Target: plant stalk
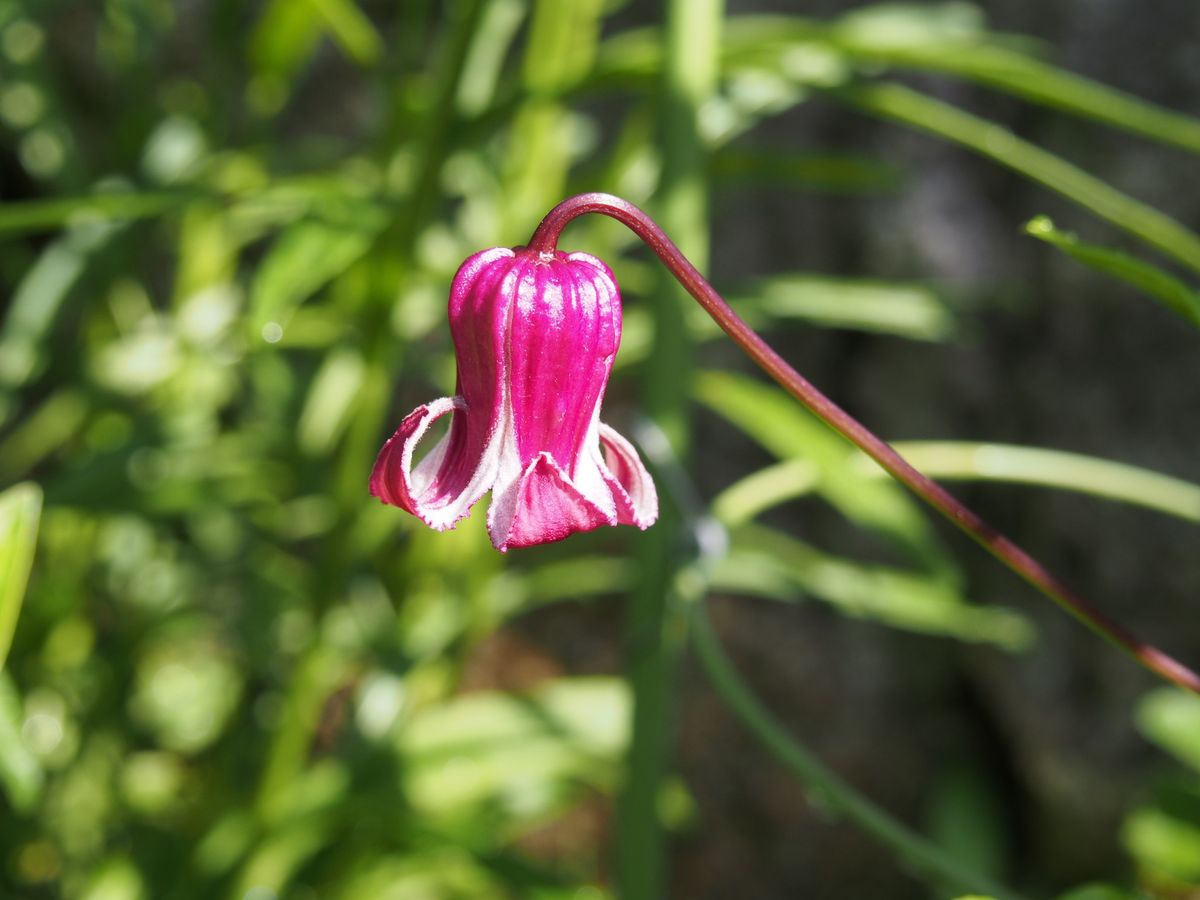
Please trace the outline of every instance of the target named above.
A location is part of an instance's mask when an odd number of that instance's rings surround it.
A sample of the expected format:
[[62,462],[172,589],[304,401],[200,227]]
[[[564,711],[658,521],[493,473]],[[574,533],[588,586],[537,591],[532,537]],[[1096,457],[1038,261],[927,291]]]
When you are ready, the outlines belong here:
[[[684,538],[682,517],[676,503],[662,503],[658,526],[636,544],[638,579],[628,599],[625,627],[626,668],[633,695],[633,717],[625,780],[619,799],[616,841],[616,881],[622,900],[655,900],[665,895],[669,878],[665,837],[659,809],[663,782],[668,771],[675,729],[674,702],[678,666],[686,645],[685,599],[678,588]],[[663,174],[654,203],[663,222],[702,266],[706,263],[708,240],[707,152],[699,132],[699,110],[717,87],[724,0],[669,0],[666,4],[664,66],[660,103]],[[661,430],[673,459],[685,459],[690,441],[689,402],[692,342],[683,317],[688,308],[679,299],[680,287],[665,274],[649,297],[654,324],[653,352],[645,362],[641,387],[643,408]]]
[[692,606],[691,636],[697,657],[717,693],[765,749],[796,774],[810,791],[813,802],[850,822],[895,852],[897,856],[915,870],[956,890],[985,892],[997,900],[1018,900],[1016,895],[960,863],[945,850],[900,822],[858,792],[791,736],[753,694],[736,672],[713,630],[703,604],[697,603]]
[[653,220],[633,204],[607,193],[587,193],[565,199],[544,218],[529,242],[530,248],[544,253],[553,251],[565,225],[576,217],[593,211],[618,220],[642,239],[721,328],[774,380],[823,422],[867,454],[884,469],[1043,594],[1102,637],[1134,658],[1142,666],[1169,682],[1200,696],[1200,675],[1162,650],[1141,640],[1072,591],[1029,554],[905,460],[894,449],[833,402],[795,370],[755,332],[731,308]]

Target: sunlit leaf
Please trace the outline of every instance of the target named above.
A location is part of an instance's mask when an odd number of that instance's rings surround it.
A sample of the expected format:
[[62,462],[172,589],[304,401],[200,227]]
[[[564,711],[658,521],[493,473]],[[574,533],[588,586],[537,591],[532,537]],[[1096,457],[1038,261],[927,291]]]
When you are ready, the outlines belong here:
[[0,671],[3,670],[23,601],[36,547],[42,504],[42,491],[38,485],[27,482],[9,488],[0,495]]
[[1124,193],[1054,154],[1018,137],[1006,128],[901,85],[877,82],[860,84],[838,90],[838,96],[864,111],[900,122],[969,148],[1055,191],[1194,270],[1200,272],[1200,236],[1166,214]]
[[182,191],[131,192],[127,193],[106,192],[80,197],[43,199],[0,204],[0,236],[51,231],[76,223],[122,221],[130,221],[152,217],[180,208],[204,198],[202,193]]
[[351,204],[331,208],[321,219],[302,220],[288,227],[277,240],[258,268],[250,291],[251,331],[270,341],[278,341],[282,336],[296,307],[332,279],[339,275],[367,252],[384,225],[384,216],[370,205]]
[[1014,651],[1029,647],[1034,633],[1026,619],[1012,610],[968,604],[950,584],[919,572],[865,564],[827,554],[773,529],[757,526],[744,526],[733,531],[729,555],[721,561],[713,578],[714,588],[794,602],[809,597],[829,603],[845,615],[870,620],[909,631],[950,636],[964,640],[991,643]]
[[1074,234],[1058,231],[1048,217],[1040,216],[1026,223],[1025,232],[1055,246],[1074,259],[1096,270],[1114,277],[1161,301],[1171,310],[1196,325],[1200,325],[1200,292],[1154,265],[1141,261],[1122,252],[1101,246],[1083,243]]
[[360,354],[351,350],[343,349],[329,353],[313,381],[308,398],[297,427],[298,443],[302,450],[311,455],[319,455],[327,452],[340,435],[346,426],[364,377],[364,365]]
[[25,745],[22,735],[23,719],[20,698],[8,673],[0,670],[0,784],[9,803],[18,811],[25,812],[31,809],[40,794],[43,780],[42,771],[37,759]]
[[1185,820],[1158,808],[1144,807],[1134,812],[1125,822],[1122,831],[1122,839],[1131,855],[1144,866],[1193,885],[1200,884],[1200,823]]
[[1174,689],[1162,688],[1149,693],[1140,701],[1137,711],[1137,723],[1144,735],[1187,765],[1200,772],[1200,697]]
[[1120,889],[1110,885],[1096,884],[1076,888],[1059,896],[1056,900],[1141,900],[1142,895]]
[[525,695],[490,693],[469,694],[419,713],[398,732],[398,749],[406,761],[406,793],[417,808],[433,813],[446,813],[486,801],[503,802],[515,816],[537,813],[556,801],[563,787],[576,781],[611,788],[617,773],[617,760],[627,741],[629,706],[628,688],[623,682],[604,678],[558,680]]
[[368,66],[378,62],[384,51],[384,42],[371,21],[353,0],[307,0],[321,18],[336,42],[346,54],[358,64]]
[[699,400],[743,431],[773,454],[784,459],[799,457],[810,461],[816,469],[817,480],[814,490],[850,519],[863,526],[885,535],[923,560],[940,566],[944,565],[944,557],[933,531],[913,500],[896,483],[864,476],[849,462],[846,443],[779,389],[743,376],[712,371],[697,374],[694,389]]
[[728,299],[749,322],[766,325],[775,320],[799,319],[820,326],[888,333],[919,340],[939,341],[949,337],[953,329],[953,318],[944,301],[932,289],[918,285],[831,278],[817,275],[795,274],[777,276],[760,281],[743,290],[735,292]]
[[94,261],[110,243],[119,226],[92,224],[75,228],[49,244],[23,276],[8,305],[0,338],[0,423],[11,413],[4,392],[25,384],[41,373],[49,357],[46,341],[54,324],[71,292],[81,281]]
[[379,857],[355,872],[336,894],[336,900],[378,900],[382,898],[458,898],[503,896],[505,892],[496,877],[490,874],[474,854],[463,848],[441,846],[422,853]]
[[1161,108],[1154,104],[1047,63],[1024,51],[1014,39],[986,31],[977,7],[953,2],[938,4],[880,4],[850,13],[835,24],[830,34],[838,46],[855,57],[866,61],[943,73],[975,81],[1031,101],[1097,120],[1107,125],[1200,153],[1200,120]]
[[[942,441],[903,441],[893,443],[893,448],[923,473],[938,480],[993,481],[1075,491],[1150,509],[1200,523],[1200,485],[1135,466],[1064,451],[1000,444]],[[728,524],[740,524],[781,503],[812,493],[818,482],[818,470],[806,459],[791,459],[759,470],[730,485],[714,501],[714,512]],[[847,451],[861,475],[877,478],[890,477],[857,451]]]

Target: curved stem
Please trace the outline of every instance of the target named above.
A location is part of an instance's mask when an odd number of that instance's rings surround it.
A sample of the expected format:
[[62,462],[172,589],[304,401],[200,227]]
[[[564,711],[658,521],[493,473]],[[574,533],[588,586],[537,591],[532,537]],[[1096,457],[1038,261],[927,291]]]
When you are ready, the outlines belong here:
[[1130,655],[1144,667],[1179,687],[1200,695],[1200,675],[1160,649],[1142,641],[1072,591],[1030,555],[906,461],[895,450],[833,402],[795,370],[758,335],[732,309],[649,216],[630,202],[606,193],[588,193],[571,197],[559,204],[541,221],[528,246],[539,252],[553,252],[565,225],[582,214],[601,213],[622,223],[640,237],[730,338],[782,387],[823,422],[866,453],[884,469],[1038,590],[1096,633]]
[[697,657],[717,693],[765,749],[796,774],[811,792],[812,801],[849,821],[891,849],[910,866],[956,890],[982,891],[999,900],[1017,900],[1015,894],[962,864],[944,849],[911,829],[858,792],[791,736],[745,684],[728,658],[712,628],[702,603],[693,605],[691,636]]

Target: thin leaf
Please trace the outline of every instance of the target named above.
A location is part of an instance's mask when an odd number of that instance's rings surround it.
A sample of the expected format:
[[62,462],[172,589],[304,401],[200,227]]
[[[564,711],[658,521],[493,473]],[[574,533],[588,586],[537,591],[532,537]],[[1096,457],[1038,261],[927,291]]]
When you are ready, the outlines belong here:
[[67,299],[117,233],[121,226],[92,223],[75,227],[48,245],[18,283],[7,309],[0,338],[0,423],[10,414],[5,390],[23,385],[40,375],[49,357],[48,339],[55,321]]
[[[258,268],[251,290],[252,329],[257,332],[273,325],[285,330],[295,308],[331,280],[345,271],[368,251],[386,223],[378,208],[347,201],[344,208],[330,211],[330,215],[319,220],[307,219],[295,223],[284,230]],[[279,340],[282,330],[273,337]]]
[[940,568],[948,565],[935,534],[913,500],[894,482],[865,476],[850,465],[845,442],[780,390],[745,377],[724,372],[706,371],[697,374],[694,389],[697,399],[739,428],[773,454],[784,459],[800,457],[812,462],[817,473],[816,491],[852,521],[886,536],[921,559]]
[[[836,45],[857,59],[893,66],[937,72],[964,78],[1037,103],[1099,121],[1109,126],[1200,153],[1200,120],[1167,110],[1146,101],[1041,61],[982,28],[981,19],[973,26],[962,17],[963,4],[949,3],[931,7],[881,5],[854,12],[842,19],[831,32]],[[924,27],[910,15],[910,29],[897,28],[896,14],[906,12],[925,17]],[[945,19],[945,27],[937,28],[937,17]],[[957,28],[948,20],[954,17]]]
[[890,283],[857,279],[841,279],[809,274],[790,274],[761,280],[744,291],[734,293],[730,299],[737,310],[751,321],[798,319],[818,325],[893,334],[917,340],[945,340],[953,331],[954,320],[947,307],[934,291],[922,285]]
[[42,492],[39,486],[30,481],[13,486],[0,494],[0,670],[3,670],[21,608],[34,556],[42,505]]
[[1074,259],[1096,270],[1115,277],[1161,301],[1170,309],[1193,324],[1200,325],[1200,294],[1183,282],[1154,265],[1144,262],[1119,251],[1102,246],[1083,243],[1073,234],[1057,230],[1047,216],[1037,216],[1025,225],[1026,233],[1055,246]]
[[370,19],[361,11],[353,0],[308,0],[324,22],[334,40],[348,57],[360,65],[367,66],[377,64],[384,52],[383,41]]
[[970,605],[945,580],[914,571],[864,564],[827,554],[778,531],[760,526],[745,526],[733,531],[730,554],[719,564],[713,580],[714,588],[788,601],[812,597],[830,604],[846,615],[920,633],[950,636],[963,640],[990,643],[1013,651],[1027,648],[1033,639],[1033,630],[1025,618],[1011,610]]
[[1196,771],[1200,773],[1200,698],[1171,688],[1161,688],[1150,692],[1142,698],[1138,705],[1136,716],[1138,727],[1146,737]]
[[1056,900],[1144,900],[1145,895],[1124,890],[1110,885],[1098,884],[1081,886],[1059,896]]
[[[857,66],[875,71],[884,66],[934,72],[973,81],[1038,104],[1088,118],[1111,127],[1195,152],[1200,152],[1200,120],[1178,113],[1047,63],[1030,53],[1036,45],[1032,39],[988,30],[977,8],[959,2],[930,5],[887,3],[856,10],[831,23],[788,15],[749,15],[732,17],[725,22],[724,68],[733,85],[746,73],[779,74],[795,85],[828,87],[840,83]],[[661,70],[661,55],[655,28],[628,29],[605,42],[598,71],[607,78],[648,80]],[[785,106],[773,105],[776,113],[806,98],[801,90]]]
[[[933,478],[945,480],[976,480],[1023,484],[1075,491],[1147,508],[1200,523],[1200,485],[1130,465],[1067,452],[1010,445],[967,442],[912,441],[893,443],[894,448],[917,468]],[[745,523],[773,506],[809,494],[818,484],[819,472],[809,460],[790,459],[754,472],[728,487],[713,502],[714,513],[729,526]],[[859,453],[851,453],[856,468],[864,475],[877,478],[889,477]]]
[[500,798],[518,788],[536,803],[544,802],[553,783],[583,780],[601,787],[613,785],[621,753],[628,740],[629,695],[625,683],[613,678],[577,678],[553,681],[524,696],[490,692],[469,694],[420,712],[398,732],[398,750],[405,761],[406,793],[415,807],[428,813],[443,813]]
[[1131,855],[1145,869],[1162,877],[1162,873],[1187,885],[1200,884],[1200,824],[1185,819],[1163,809],[1152,807],[1142,807],[1135,811],[1125,822],[1122,828],[1122,840]]
[[[953,480],[983,480],[1019,483],[1076,491],[1155,510],[1200,523],[1200,485],[1135,466],[1069,452],[1001,444],[954,442],[921,441],[894,443],[895,448],[913,464],[932,476]],[[864,472],[874,468],[865,459],[860,463]]]
[[22,725],[21,702],[11,678],[7,672],[0,671],[0,784],[13,808],[21,812],[27,812],[32,809],[41,791],[43,774],[36,758],[26,745],[21,735]]
[[203,199],[206,195],[195,192],[173,191],[157,191],[153,192],[103,193],[87,196],[5,203],[0,206],[0,236],[33,233],[56,230],[68,224],[119,220],[128,221],[153,217]]
[[1046,186],[1196,271],[1200,271],[1200,236],[1158,210],[1121,192],[1059,157],[1019,138],[1006,128],[898,84],[866,83],[835,90],[834,95],[867,112],[898,121],[969,148]]
[[361,354],[348,348],[337,348],[328,354],[313,380],[297,426],[297,439],[300,449],[310,456],[319,456],[328,452],[344,431],[363,384],[365,369]]

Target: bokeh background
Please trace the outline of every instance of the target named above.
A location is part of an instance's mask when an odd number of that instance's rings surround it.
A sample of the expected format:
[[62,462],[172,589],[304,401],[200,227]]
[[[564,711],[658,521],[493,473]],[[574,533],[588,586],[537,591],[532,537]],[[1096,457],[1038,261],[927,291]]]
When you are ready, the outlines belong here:
[[[878,475],[764,379],[700,317],[631,236],[606,219],[570,225],[563,244],[606,258],[625,290],[626,331],[604,416],[640,443],[664,498],[664,520],[646,535],[619,528],[501,557],[488,545],[480,514],[441,535],[366,496],[366,479],[379,445],[412,407],[454,390],[444,297],[457,264],[481,247],[520,244],[554,203],[577,190],[611,190],[649,209],[739,309],[802,372],[1116,618],[1187,660],[1200,661],[1199,333],[1200,16],[1193,0],[998,0],[980,5],[586,0],[44,0],[0,5],[0,898],[366,898],[947,897],[1006,883],[1014,896],[1200,898],[1200,705],[1140,671]],[[976,879],[953,884],[858,827],[816,781],[758,742],[719,691],[720,647],[784,732]]]

